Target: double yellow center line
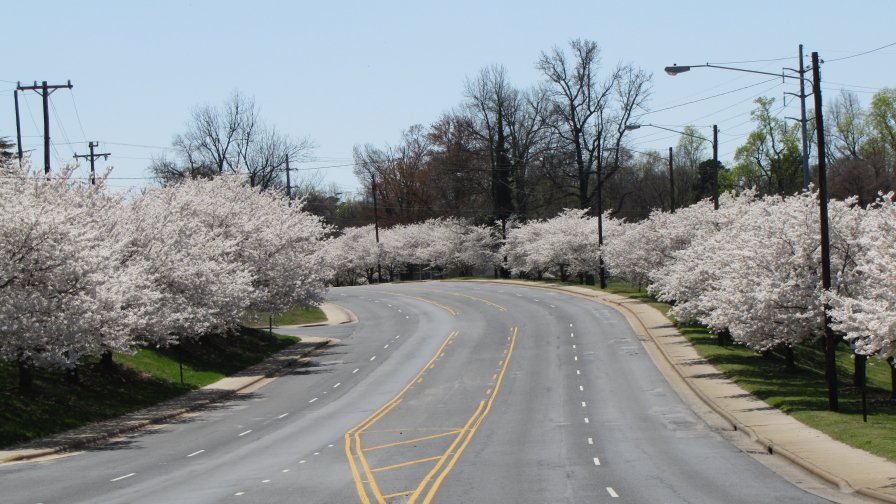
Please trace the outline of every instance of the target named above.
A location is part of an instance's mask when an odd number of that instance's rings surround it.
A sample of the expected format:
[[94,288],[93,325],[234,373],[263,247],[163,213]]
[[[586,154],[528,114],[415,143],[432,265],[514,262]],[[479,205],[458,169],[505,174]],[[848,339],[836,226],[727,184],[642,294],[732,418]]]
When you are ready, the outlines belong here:
[[[408,463],[395,465],[397,467],[419,462],[437,461],[415,490],[384,496],[377,485],[374,473],[391,467],[371,470],[365,458],[361,443],[361,434],[398,405],[407,391],[421,379],[423,375],[443,353],[444,348],[458,335],[457,331],[451,332],[434,355],[410,382],[393,398],[355,427],[345,434],[345,450],[359,497],[363,504],[370,504],[370,499],[361,476],[362,469],[370,487],[370,491],[378,504],[385,504],[385,498],[409,495],[407,502],[413,504],[426,492],[422,502],[426,504],[431,502],[443,481],[468,445],[482,422],[489,412],[500,388],[515,345],[518,329],[514,327],[509,338],[509,345],[504,359],[500,362],[501,368],[488,399],[480,401],[473,414],[461,429],[437,435],[439,437],[456,434],[455,439],[442,455]],[[391,443],[366,449],[371,450],[404,443]],[[427,492],[427,486],[432,482]]]

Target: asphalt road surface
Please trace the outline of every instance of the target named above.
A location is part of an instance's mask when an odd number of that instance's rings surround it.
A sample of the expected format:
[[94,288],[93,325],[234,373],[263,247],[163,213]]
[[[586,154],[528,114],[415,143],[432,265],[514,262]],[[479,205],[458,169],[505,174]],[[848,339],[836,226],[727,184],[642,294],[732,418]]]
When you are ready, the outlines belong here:
[[358,324],[302,329],[301,333],[336,337],[340,340],[303,366],[216,408],[82,452],[58,458],[0,466],[0,500],[4,503],[429,503],[764,503],[828,502],[798,489],[723,439],[685,406],[655,367],[622,315],[606,306],[559,292],[507,285],[453,282],[433,282],[332,289],[328,298],[358,315]]

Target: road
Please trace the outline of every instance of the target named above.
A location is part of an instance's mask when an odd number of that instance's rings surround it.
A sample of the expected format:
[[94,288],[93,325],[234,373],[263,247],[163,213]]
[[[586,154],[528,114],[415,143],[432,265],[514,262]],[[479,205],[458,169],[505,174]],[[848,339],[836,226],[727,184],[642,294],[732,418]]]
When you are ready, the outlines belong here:
[[79,453],[53,459],[0,466],[0,500],[5,503],[270,503],[277,502],[348,503],[406,502],[525,503],[630,502],[695,503],[828,502],[795,487],[722,438],[687,408],[659,373],[623,316],[606,306],[555,291],[498,284],[451,282],[433,282],[332,289],[328,299],[356,313],[358,324],[302,329],[303,334],[326,335],[340,339],[309,363],[219,407]]

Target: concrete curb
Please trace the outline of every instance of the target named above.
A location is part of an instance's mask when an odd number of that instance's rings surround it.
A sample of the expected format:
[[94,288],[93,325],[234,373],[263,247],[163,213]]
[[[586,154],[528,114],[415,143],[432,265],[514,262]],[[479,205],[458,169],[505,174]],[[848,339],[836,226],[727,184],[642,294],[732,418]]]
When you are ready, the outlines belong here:
[[[111,427],[93,435],[87,435],[80,439],[70,441],[55,447],[34,449],[24,448],[16,450],[10,450],[11,453],[0,458],[0,464],[23,461],[48,456],[89,446],[111,438],[115,437],[153,425],[162,423],[190,412],[197,411],[210,405],[224,401],[266,379],[268,375],[279,372],[291,366],[293,361],[307,357],[316,351],[335,341],[329,338],[315,344],[294,358],[285,360],[283,364],[273,371],[253,377],[235,389],[213,388],[214,384],[184,394],[203,394],[210,397],[202,397],[184,407],[171,410],[155,415],[147,412],[155,408],[162,408],[165,403],[153,406],[119,417],[119,421],[130,416],[142,416],[141,412],[149,418],[129,422],[125,420],[125,425],[118,427]],[[170,400],[183,400],[184,396]],[[115,419],[104,421],[111,423]],[[99,425],[104,422],[99,422],[93,425]],[[276,354],[269,359],[276,358]]]
[[[872,488],[854,485],[846,479],[823,469],[805,458],[799,456],[757,433],[754,429],[737,420],[733,414],[718,404],[687,376],[676,363],[638,314],[627,304],[646,305],[640,301],[619,295],[599,291],[579,292],[572,286],[560,286],[539,284],[531,282],[498,280],[468,280],[475,282],[482,282],[518,285],[562,292],[592,300],[614,308],[625,316],[637,334],[645,336],[660,353],[681,380],[705,405],[731,425],[733,429],[744,432],[770,454],[777,454],[814,475],[836,486],[844,493],[856,493],[885,502],[896,504],[896,496],[880,492]],[[641,327],[635,327],[633,320]]]

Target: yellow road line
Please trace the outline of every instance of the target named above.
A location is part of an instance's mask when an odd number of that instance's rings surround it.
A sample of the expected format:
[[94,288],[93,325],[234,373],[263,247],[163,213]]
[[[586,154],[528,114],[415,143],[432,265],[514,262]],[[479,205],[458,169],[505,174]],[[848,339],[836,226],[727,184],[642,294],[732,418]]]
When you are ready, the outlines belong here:
[[363,449],[366,453],[375,450],[417,442],[433,439],[444,437],[461,432],[460,428],[448,432],[426,436],[408,440],[389,443]]
[[450,307],[429,299],[403,294],[396,293],[391,291],[380,290],[375,292],[379,292],[386,293],[392,295],[413,299],[428,303],[439,307],[447,311],[455,317],[459,315],[458,311]]
[[392,498],[411,494],[414,491],[410,490],[408,491],[398,492],[393,494],[383,495],[384,499],[388,499]]
[[352,439],[354,438],[357,455],[366,474],[372,491],[378,502],[384,503],[383,497],[380,493],[364,457],[360,444],[360,434],[390,410],[395,407],[402,397],[410,388],[416,380],[420,378],[428,367],[434,362],[445,347],[458,333],[458,331],[452,331],[433,356],[411,381],[393,398],[345,434],[345,450],[358,493],[363,504],[370,504],[364,485],[354,459],[352,451]]
[[432,457],[414,460],[392,465],[378,468],[370,470],[372,472],[378,472],[390,470],[408,466],[440,459],[441,455]]
[[468,298],[488,305],[500,311],[506,311],[506,308],[493,302],[480,298],[468,295],[457,293],[445,291],[436,291],[442,294],[446,294],[451,295]]
[[495,393],[491,395],[485,408],[473,427],[469,430],[465,440],[455,453],[452,459],[445,468],[430,488],[422,504],[429,504],[444,479],[450,471],[471,440],[482,421],[488,414],[502,382],[511,356],[515,345],[518,328],[514,327],[512,333],[512,337],[506,361],[502,369],[498,380],[495,386]]
[[447,458],[452,452],[463,437],[463,435],[474,421],[480,414],[485,404],[485,401],[480,401],[478,408],[469,419],[457,437],[441,457],[440,460],[426,476],[421,482],[408,501],[408,504],[413,504],[422,492],[426,485],[438,471],[442,466]]
[[416,427],[414,428],[403,428],[385,429],[365,430],[366,434],[376,433],[393,432],[406,432],[419,431],[423,432],[428,431],[450,431],[457,432],[461,430],[461,427]]

